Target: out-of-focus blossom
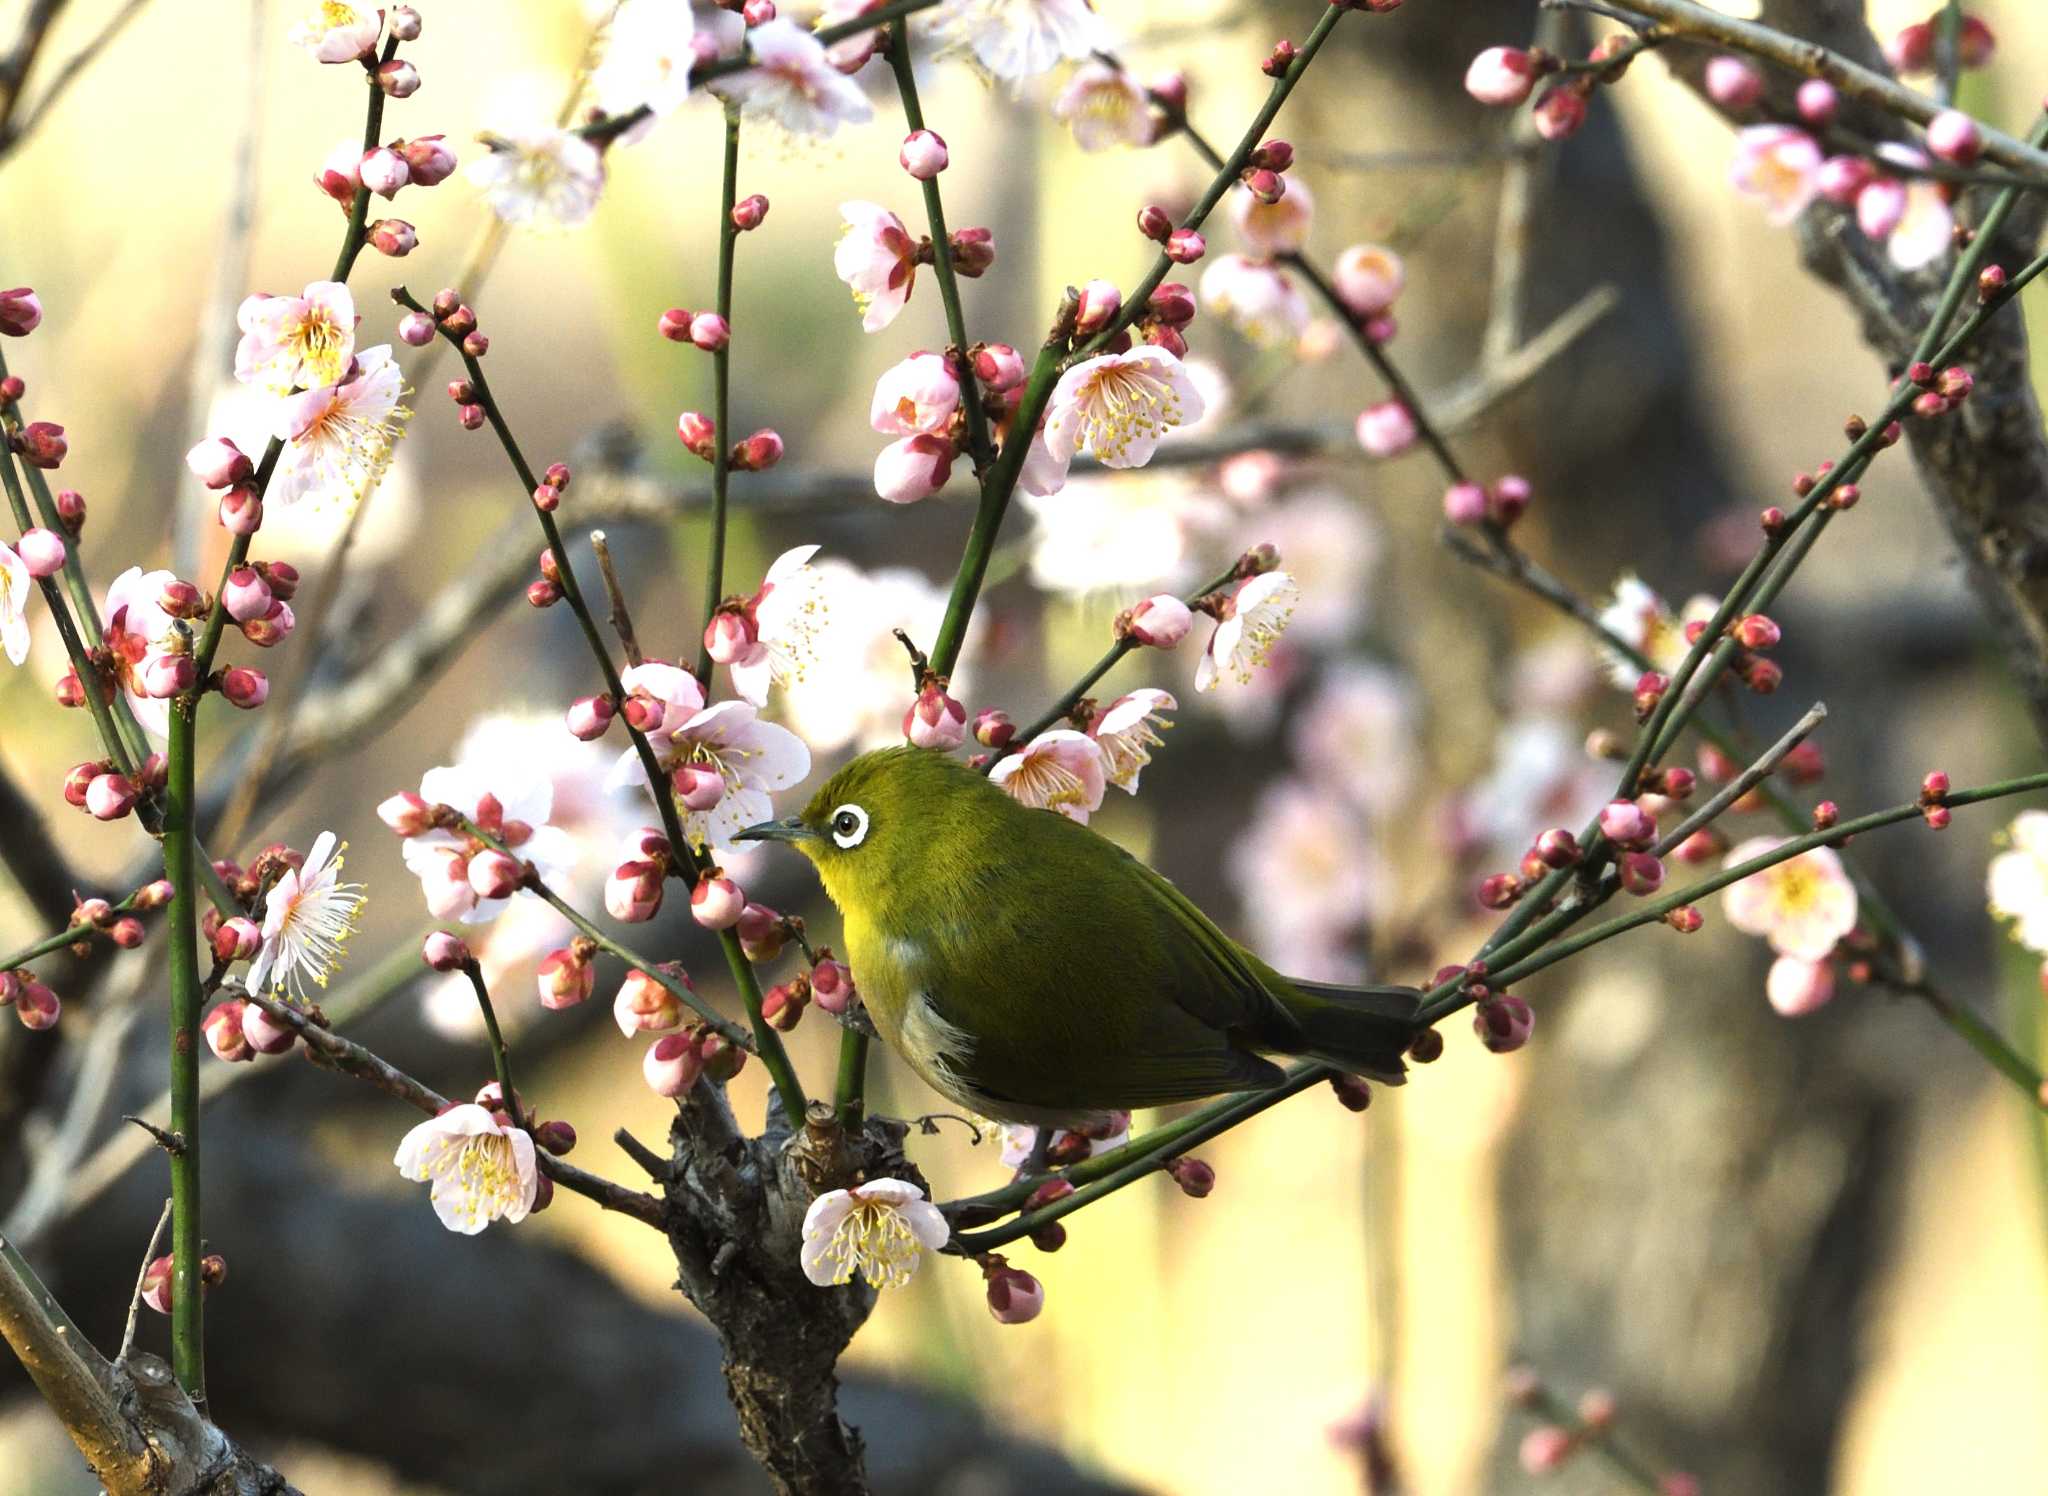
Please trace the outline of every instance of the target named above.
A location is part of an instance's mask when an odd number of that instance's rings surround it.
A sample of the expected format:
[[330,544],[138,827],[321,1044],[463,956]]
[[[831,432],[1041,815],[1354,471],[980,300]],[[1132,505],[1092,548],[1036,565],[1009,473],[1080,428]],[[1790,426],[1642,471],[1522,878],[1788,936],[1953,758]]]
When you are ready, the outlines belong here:
[[688,0],[622,0],[610,22],[603,61],[591,74],[590,83],[597,106],[607,114],[624,114],[645,105],[656,118],[668,114],[681,104],[689,92],[691,68],[695,65],[695,21]]
[[1254,253],[1265,257],[1289,254],[1304,248],[1312,225],[1314,209],[1313,195],[1298,177],[1288,176],[1285,194],[1269,204],[1242,186],[1232,190],[1225,201],[1240,240]]
[[1087,0],[953,0],[939,9],[930,24],[931,35],[943,46],[971,53],[980,66],[997,79],[1013,83],[1047,72],[1063,60],[1080,60],[1109,45],[1109,36]]
[[1339,255],[1333,267],[1332,278],[1340,298],[1355,315],[1368,319],[1382,317],[1391,310],[1406,287],[1405,264],[1400,255],[1391,249],[1376,244],[1361,243],[1346,247]]
[[274,434],[286,443],[265,495],[265,505],[280,508],[307,501],[352,508],[378,485],[391,462],[395,446],[412,412],[401,404],[403,377],[385,345],[364,350],[348,368],[346,380],[286,397],[278,406]]
[[[1730,885],[1723,893],[1724,910],[1731,925],[1742,932],[1764,938],[1777,954],[1821,962],[1856,925],[1857,893],[1836,851],[1818,846]],[[1760,837],[1747,840],[1730,849],[1723,866],[1731,868],[1782,847],[1786,838]]]
[[1143,147],[1152,143],[1157,125],[1146,92],[1123,71],[1094,60],[1077,68],[1051,106],[1053,116],[1067,125],[1082,150],[1096,153],[1117,146]]
[[366,896],[362,884],[341,881],[344,847],[329,830],[321,832],[299,868],[287,870],[268,892],[261,946],[248,972],[247,985],[254,992],[268,986],[305,1000],[307,979],[323,989],[342,958],[348,936],[353,932]]
[[1398,400],[1388,400],[1366,408],[1357,418],[1355,431],[1362,449],[1375,458],[1386,459],[1400,454],[1412,446],[1418,435],[1418,427],[1414,416],[1405,403]]
[[1311,314],[1305,295],[1273,264],[1237,253],[1211,257],[1199,283],[1201,303],[1210,311],[1225,318],[1247,338],[1264,347],[1294,342],[1307,330]]
[[1093,721],[1087,732],[1098,743],[1107,782],[1135,796],[1142,770],[1151,760],[1151,750],[1163,743],[1158,730],[1172,726],[1162,714],[1177,709],[1178,703],[1169,692],[1155,688],[1142,688],[1112,701]]
[[280,394],[336,384],[344,378],[354,354],[357,317],[350,291],[344,282],[309,283],[300,297],[255,294],[244,299],[236,314],[241,334],[235,353],[235,377],[242,382],[258,385]]
[[0,542],[0,644],[11,664],[21,665],[27,657],[31,643],[26,611],[34,587],[26,565],[11,547]]
[[2020,813],[2005,831],[2010,847],[1991,860],[1987,875],[1988,906],[1994,915],[2013,921],[2011,933],[2020,944],[2038,953],[2048,954],[2048,812],[2030,810]]
[[514,1224],[531,1212],[538,1191],[539,1177],[534,1143],[526,1130],[514,1127],[482,1105],[465,1102],[411,1129],[401,1142],[393,1160],[404,1179],[431,1184],[430,1197],[436,1215],[448,1230],[474,1236],[498,1218]]
[[1567,720],[1540,713],[1513,717],[1498,731],[1491,770],[1460,796],[1453,810],[1451,830],[1454,842],[1499,856],[1518,857],[1542,829],[1558,825],[1581,825],[1611,796],[1612,778],[1584,752],[1583,733]]
[[1068,369],[1055,387],[1049,405],[1045,432],[1048,451],[1063,463],[1084,452],[1112,468],[1143,467],[1168,431],[1200,416],[1205,406],[1194,381],[1179,360],[1161,349],[1141,346],[1123,354],[1106,354],[1084,360]]
[[1392,817],[1410,804],[1419,771],[1417,710],[1413,689],[1393,671],[1370,661],[1348,660],[1326,673],[1313,697],[1293,723],[1292,740],[1297,759],[1311,778],[1378,817]]
[[1904,183],[1904,198],[1898,218],[1885,238],[1888,257],[1897,268],[1907,271],[1918,270],[1932,264],[1949,252],[1953,242],[1954,218],[1952,209],[1938,182],[1915,178]]
[[810,33],[784,17],[753,27],[747,33],[747,45],[756,66],[719,81],[716,89],[738,102],[746,114],[770,119],[793,133],[827,137],[842,123],[863,123],[873,117],[873,108],[862,89],[835,66],[825,47]]
[[989,779],[1025,806],[1053,810],[1083,824],[1101,806],[1107,783],[1104,753],[1095,740],[1083,733],[1069,729],[1053,729],[1039,735],[1021,750],[1000,760],[990,772]]
[[1836,983],[1834,968],[1825,960],[1810,960],[1792,955],[1780,955],[1773,962],[1766,977],[1766,997],[1774,1010],[1787,1018],[1802,1016],[1826,1004],[1834,994]]
[[845,228],[834,250],[834,273],[851,289],[866,331],[875,332],[889,325],[905,306],[915,286],[917,242],[897,215],[872,203],[852,199],[839,205]]
[[383,11],[375,8],[360,10],[334,0],[321,0],[311,16],[295,22],[288,32],[288,41],[305,48],[322,64],[338,64],[356,61],[374,52],[382,28]]
[[1273,570],[1245,580],[1230,597],[1196,671],[1196,690],[1209,691],[1222,679],[1248,684],[1287,626],[1301,595],[1299,587],[1291,574]]
[[1318,487],[1304,491],[1240,524],[1247,541],[1272,543],[1285,558],[1299,593],[1289,630],[1296,639],[1310,645],[1336,645],[1346,643],[1369,617],[1374,595],[1374,575],[1381,552],[1381,534],[1376,520],[1358,500],[1335,489]]
[[[816,564],[821,611],[829,609],[829,623],[813,636],[814,664],[784,686],[782,707],[785,718],[814,749],[827,753],[851,743],[865,748],[899,740],[905,655],[891,631],[900,627],[914,639],[934,638],[946,610],[948,593],[913,568],[897,567],[864,572],[836,558]],[[970,672],[955,670],[951,687],[961,698],[969,698]],[[981,622],[971,619],[963,656],[972,657]]]
[[1071,595],[1142,588],[1189,579],[1194,537],[1220,528],[1229,512],[1209,491],[1182,472],[1162,470],[1155,475],[1074,478],[1052,495],[1023,494],[1019,501],[1033,517],[1031,575],[1037,587]]
[[1816,194],[1823,153],[1817,142],[1803,130],[1781,125],[1754,125],[1740,131],[1730,176],[1736,189],[1762,203],[1768,221],[1775,226],[1786,226],[1808,206]]
[[[1688,601],[1681,615],[1674,615],[1662,597],[1633,573],[1623,573],[1617,580],[1612,598],[1598,617],[1603,629],[1629,643],[1657,669],[1668,674],[1678,668],[1691,648],[1684,637],[1687,623],[1710,620],[1717,606],[1713,599],[1699,594]],[[1604,646],[1601,650],[1609,677],[1616,686],[1632,692],[1643,672],[1641,666],[1619,652]]]
[[813,1200],[804,1217],[800,1262],[806,1277],[819,1286],[845,1284],[858,1275],[872,1288],[907,1285],[928,1252],[936,1252],[950,1239],[950,1228],[943,1215],[916,1185],[885,1177],[860,1184],[849,1190],[830,1190]]
[[1372,832],[1351,806],[1317,785],[1289,777],[1268,784],[1259,796],[1249,824],[1230,845],[1225,865],[1243,908],[1251,946],[1283,971],[1310,980],[1355,981],[1364,975],[1363,962],[1349,944],[1382,904],[1388,884],[1383,860]]
[[[549,823],[553,808],[552,784],[529,764],[502,760],[480,760],[430,769],[423,778],[417,798],[429,807],[443,803],[468,818],[537,869],[544,881],[556,882],[573,868],[577,853],[572,837]],[[400,851],[406,866],[421,880],[429,911],[436,919],[456,919],[472,924],[490,921],[506,908],[510,896],[485,896],[470,880],[470,860],[486,849],[461,831],[427,826],[406,836]]]
[[542,126],[483,136],[489,152],[469,165],[468,178],[484,191],[489,208],[504,222],[522,225],[543,217],[564,228],[580,225],[593,214],[606,180],[602,152],[573,131]]

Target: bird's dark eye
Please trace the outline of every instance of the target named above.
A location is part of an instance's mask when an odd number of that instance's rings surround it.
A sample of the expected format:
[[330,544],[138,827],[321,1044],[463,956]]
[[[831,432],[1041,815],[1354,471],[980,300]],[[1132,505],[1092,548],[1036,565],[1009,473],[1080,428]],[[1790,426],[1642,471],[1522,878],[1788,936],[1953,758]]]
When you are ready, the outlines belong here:
[[850,849],[859,845],[866,836],[869,825],[869,815],[860,805],[850,803],[838,807],[833,813],[830,824],[833,842],[843,849]]

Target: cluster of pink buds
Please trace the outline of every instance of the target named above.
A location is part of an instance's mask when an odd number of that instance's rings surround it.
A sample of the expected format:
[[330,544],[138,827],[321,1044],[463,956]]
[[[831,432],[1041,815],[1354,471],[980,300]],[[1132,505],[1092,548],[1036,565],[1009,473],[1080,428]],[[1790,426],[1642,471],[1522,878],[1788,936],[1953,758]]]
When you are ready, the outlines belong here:
[[53,1028],[61,1014],[61,1002],[54,991],[25,969],[0,969],[0,1007],[13,1007],[21,1024],[30,1030],[39,1031]]
[[1127,351],[1133,339],[1162,348],[1177,358],[1185,357],[1188,351],[1186,329],[1198,312],[1194,294],[1183,283],[1168,281],[1155,288],[1148,298],[1144,309],[1105,346],[1112,352]]
[[1160,245],[1167,258],[1177,264],[1192,264],[1200,261],[1207,252],[1206,239],[1200,231],[1191,227],[1176,226],[1167,210],[1157,204],[1149,204],[1141,208],[1137,216],[1137,225],[1142,235]]
[[263,515],[261,493],[254,477],[254,463],[230,439],[210,436],[192,447],[186,455],[187,468],[209,489],[219,491],[219,522],[232,536],[252,536],[261,526]]
[[678,1033],[662,1035],[648,1050],[643,1060],[643,1075],[657,1095],[673,1098],[687,1093],[701,1076],[723,1084],[739,1073],[746,1060],[746,1052],[705,1026],[693,1025]]
[[143,795],[162,788],[168,776],[162,754],[151,754],[133,777],[123,773],[109,760],[83,762],[71,769],[64,780],[63,794],[67,803],[103,821],[119,820],[129,815]]
[[1905,379],[1922,391],[1914,400],[1911,407],[1913,414],[1924,419],[1930,419],[1947,414],[1962,404],[1974,390],[1974,376],[1962,366],[1953,366],[1937,371],[1925,362],[1916,362],[1907,369]]
[[726,318],[714,311],[693,312],[680,308],[671,308],[660,314],[656,328],[662,337],[670,341],[690,344],[704,351],[716,352],[725,348],[730,340],[730,328]]
[[144,942],[146,933],[142,922],[128,911],[159,907],[168,901],[170,884],[160,880],[141,889],[118,907],[99,897],[78,899],[69,923],[81,938],[71,948],[74,953],[83,955],[89,947],[91,938],[99,934],[123,949],[135,949]]
[[614,868],[606,882],[604,900],[608,913],[621,922],[636,923],[652,919],[662,906],[665,882],[676,855],[666,836],[658,830],[647,828],[639,833],[634,853]]
[[1950,777],[1945,771],[1935,770],[1924,777],[1918,799],[1923,817],[1930,827],[1937,830],[1945,829],[1951,821],[1951,812],[1945,800],[1951,789]]
[[1513,526],[1526,512],[1532,499],[1532,487],[1526,479],[1517,474],[1506,474],[1486,486],[1470,480],[1454,483],[1445,492],[1443,506],[1445,518],[1451,524],[1463,527],[1488,526],[1503,530]]
[[[1562,140],[1576,133],[1586,119],[1590,95],[1597,86],[1618,82],[1640,45],[1618,32],[1601,38],[1584,61],[1567,73],[1564,61],[1541,48],[1491,47],[1474,56],[1464,80],[1467,93],[1480,103],[1499,108],[1516,108],[1536,94],[1532,117],[1536,132],[1546,140]],[[1752,107],[1756,100],[1749,90],[1749,81],[1723,69],[1719,79],[1708,86],[1746,102],[1738,107]],[[1537,94],[1537,85],[1545,78],[1564,74]]]

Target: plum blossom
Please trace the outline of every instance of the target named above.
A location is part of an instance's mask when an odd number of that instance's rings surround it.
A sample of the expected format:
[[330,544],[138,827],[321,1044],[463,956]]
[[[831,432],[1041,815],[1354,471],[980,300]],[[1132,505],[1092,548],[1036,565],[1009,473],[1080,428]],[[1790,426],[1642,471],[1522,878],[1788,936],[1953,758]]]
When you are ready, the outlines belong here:
[[[1089,1158],[1121,1146],[1129,1141],[1131,1116],[1128,1112],[1110,1113],[1110,1119],[1086,1131],[1073,1132],[1055,1128],[1050,1148],[1056,1157],[1064,1153],[1069,1139],[1076,1140],[1075,1147],[1085,1143],[1085,1152],[1078,1153],[1080,1158]],[[1012,1171],[1020,1169],[1030,1160],[1037,1142],[1039,1128],[1030,1124],[1007,1124],[1001,1128],[999,1166]]]
[[1000,760],[990,772],[989,779],[1025,806],[1052,810],[1083,824],[1102,805],[1107,783],[1105,756],[1101,747],[1092,737],[1071,729],[1055,729],[1039,734],[1019,751]]
[[1151,144],[1156,134],[1156,123],[1147,93],[1122,70],[1091,59],[1075,70],[1051,106],[1053,117],[1067,124],[1082,151],[1099,152],[1118,146],[1142,147]]
[[1791,955],[1779,955],[1766,974],[1766,997],[1773,1009],[1785,1017],[1799,1017],[1816,1010],[1827,1003],[1834,994],[1836,982],[1833,967],[1825,960],[1814,961]]
[[608,115],[624,114],[645,106],[655,118],[669,114],[686,99],[696,58],[693,46],[696,28],[691,5],[685,0],[622,0],[611,20],[603,60],[589,77],[595,102]]
[[1034,519],[1030,564],[1032,581],[1041,588],[1076,596],[1101,591],[1128,592],[1189,577],[1193,536],[1221,526],[1229,511],[1209,489],[1180,472],[1164,470],[1133,477],[1076,477],[1051,495],[1021,494],[1019,501]]
[[803,1223],[800,1262],[807,1279],[822,1287],[848,1283],[858,1274],[872,1288],[908,1284],[927,1252],[939,1251],[951,1237],[948,1222],[919,1187],[901,1180],[884,1178],[820,1195],[809,1206]]
[[733,689],[755,707],[765,706],[771,685],[789,686],[802,680],[816,652],[818,635],[828,622],[830,608],[825,579],[809,563],[820,547],[810,544],[786,551],[772,564],[747,609],[755,635],[753,643],[729,663]]
[[1264,347],[1294,342],[1307,330],[1312,316],[1304,294],[1274,264],[1239,254],[1213,256],[1199,281],[1200,300],[1212,312],[1225,318],[1247,338]]
[[1243,186],[1231,191],[1226,203],[1241,241],[1257,254],[1268,257],[1294,253],[1304,247],[1311,227],[1314,208],[1313,195],[1297,177],[1289,176],[1285,193],[1276,201],[1268,204]]
[[[695,842],[726,851],[738,830],[773,816],[772,794],[801,782],[810,773],[810,754],[802,739],[780,726],[760,720],[756,709],[747,702],[723,701],[695,713],[671,730],[648,733],[663,771],[671,773],[685,765],[712,772],[724,783],[724,794],[707,810],[686,809],[683,819],[685,833]],[[614,789],[646,784],[645,770],[636,751],[629,748],[621,755],[607,783]]]
[[1540,831],[1552,825],[1581,825],[1611,796],[1612,781],[1583,750],[1583,733],[1569,720],[1540,710],[1517,715],[1504,724],[1497,735],[1491,769],[1462,795],[1454,807],[1449,830],[1453,843],[1501,856],[1518,857]]
[[1112,468],[1142,467],[1149,461],[1162,438],[1174,428],[1199,418],[1205,406],[1194,380],[1179,360],[1161,348],[1142,346],[1128,352],[1085,359],[1067,370],[1053,390],[1044,435],[1051,458],[1065,464],[1083,452]]
[[[430,769],[423,777],[417,799],[427,806],[447,805],[469,819],[522,859],[533,864],[543,880],[552,883],[564,878],[576,863],[576,845],[568,833],[549,823],[553,808],[553,785],[529,763],[503,759],[481,759]],[[437,919],[457,919],[466,924],[487,923],[508,907],[511,896],[487,896],[471,882],[470,863],[486,851],[485,844],[458,830],[426,826],[407,834],[400,850],[406,867],[420,879],[429,912]],[[405,797],[396,797],[378,808],[389,824],[394,820]]]
[[[1745,933],[1763,937],[1775,952],[1813,962],[1823,961],[1856,924],[1858,895],[1836,851],[1818,846],[1756,873],[1728,887],[1723,894],[1724,911],[1731,925]],[[1780,848],[1787,838],[1755,837],[1736,845],[1727,855],[1723,866],[1729,869]]]
[[448,1230],[474,1236],[498,1218],[513,1224],[525,1218],[535,1203],[539,1178],[535,1145],[526,1130],[509,1125],[495,1112],[477,1103],[464,1103],[412,1128],[401,1142],[393,1160],[404,1179],[431,1184],[430,1197],[436,1215]]
[[1816,195],[1823,153],[1817,142],[1803,130],[1781,125],[1755,125],[1741,130],[1730,175],[1737,190],[1760,201],[1766,211],[1767,221],[1776,226],[1786,226],[1806,208]]
[[1167,691],[1155,688],[1142,688],[1115,700],[1094,719],[1087,732],[1100,749],[1106,781],[1134,796],[1138,791],[1141,771],[1151,760],[1151,750],[1163,743],[1158,730],[1172,726],[1161,713],[1177,709],[1178,701]]
[[301,296],[250,295],[238,306],[237,323],[242,333],[234,355],[236,380],[261,386],[279,394],[335,384],[343,379],[354,356],[357,318],[351,293],[345,283],[324,281],[309,284]]
[[1258,515],[1248,526],[1247,542],[1268,542],[1289,559],[1289,569],[1303,596],[1289,628],[1298,639],[1311,645],[1340,645],[1346,643],[1368,617],[1373,599],[1373,576],[1382,550],[1381,534],[1369,511],[1354,498],[1327,487],[1306,490]]
[[30,633],[26,612],[33,585],[26,565],[12,547],[0,542],[0,642],[11,664],[20,665],[26,659],[30,646]]
[[106,620],[104,640],[137,721],[156,739],[168,738],[170,701],[151,697],[145,691],[144,662],[174,638],[174,620],[159,605],[164,586],[177,579],[166,569],[146,573],[133,566],[115,578],[109,587],[104,612]]
[[719,90],[738,102],[746,113],[770,118],[793,133],[830,136],[841,122],[860,124],[872,118],[873,108],[861,88],[836,68],[825,47],[810,33],[784,17],[753,27],[747,33],[748,50],[756,66],[720,82]]
[[1276,960],[1286,972],[1313,980],[1356,981],[1365,975],[1363,961],[1349,948],[1361,926],[1383,902],[1388,886],[1386,868],[1370,828],[1352,807],[1302,779],[1288,778],[1269,784],[1262,792],[1247,830],[1230,845],[1227,869],[1243,906],[1253,946]]
[[834,250],[835,273],[851,290],[867,332],[876,332],[888,326],[904,308],[913,290],[917,265],[917,244],[898,215],[871,203],[855,200],[840,204],[840,212],[846,226]]
[[277,407],[273,434],[286,443],[265,496],[265,503],[283,508],[305,501],[336,504],[350,510],[382,481],[411,410],[400,403],[404,392],[402,376],[386,344],[364,350],[348,367],[341,381],[287,396]]
[[487,203],[501,221],[524,225],[544,216],[563,228],[579,226],[593,214],[606,180],[603,154],[575,132],[546,125],[481,136],[489,151],[469,165],[468,176],[484,192]]
[[[1701,593],[1688,600],[1680,615],[1674,616],[1665,600],[1631,571],[1618,577],[1613,595],[1598,617],[1603,630],[1628,642],[1658,670],[1668,673],[1678,668],[1691,648],[1685,637],[1687,624],[1709,621],[1718,607],[1715,600]],[[1642,673],[1640,665],[1610,646],[1601,649],[1609,679],[1619,688],[1633,691]]]
[[[836,558],[815,565],[821,612],[829,607],[831,622],[812,638],[814,665],[784,684],[783,706],[787,721],[816,749],[827,753],[850,743],[869,748],[900,739],[904,652],[890,630],[900,628],[917,640],[934,638],[946,611],[948,592],[911,567],[893,567],[864,572]],[[971,686],[968,671],[955,670],[951,689],[965,699]],[[961,655],[972,658],[982,623],[974,618]]]
[[321,832],[300,867],[288,870],[269,890],[262,930],[262,944],[248,972],[247,985],[252,992],[269,987],[306,999],[305,980],[325,988],[355,926],[365,899],[363,885],[341,881],[345,847],[330,830]]
[[1417,736],[1418,708],[1412,686],[1392,670],[1370,661],[1348,660],[1325,674],[1317,691],[1292,725],[1292,743],[1297,759],[1312,778],[1375,816],[1391,817],[1408,805],[1420,771]]
[[961,386],[943,354],[918,353],[892,367],[879,378],[871,405],[871,427],[879,433],[901,436],[944,432],[960,402]]
[[2005,831],[2010,848],[1992,859],[1987,872],[1988,906],[1994,915],[2013,921],[2011,933],[2016,942],[2037,953],[2048,954],[2048,812],[2031,810],[2020,813]]
[[1284,571],[1272,571],[1247,579],[1224,604],[1223,614],[1196,669],[1196,691],[1208,692],[1223,678],[1247,685],[1284,631],[1301,595],[1295,579]]
[[931,27],[934,37],[944,46],[971,53],[977,63],[995,78],[1012,83],[1047,72],[1063,60],[1080,60],[1109,45],[1109,38],[1088,0],[952,0],[941,8]]
[[358,10],[335,0],[322,0],[311,17],[295,22],[288,32],[288,40],[306,49],[322,64],[352,63],[374,51],[382,28],[383,11],[379,9]]
[[1948,200],[1943,194],[1939,183],[1924,179],[1912,179],[1905,184],[1903,207],[1897,221],[1885,239],[1887,254],[1895,266],[1904,271],[1918,270],[1935,262],[1948,252],[1953,242],[1954,216]]

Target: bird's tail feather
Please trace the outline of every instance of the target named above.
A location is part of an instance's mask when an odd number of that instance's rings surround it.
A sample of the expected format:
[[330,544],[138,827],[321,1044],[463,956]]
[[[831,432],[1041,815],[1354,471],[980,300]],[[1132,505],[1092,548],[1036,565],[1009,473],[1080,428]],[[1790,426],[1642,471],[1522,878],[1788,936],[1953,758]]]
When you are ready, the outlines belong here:
[[1416,1019],[1422,993],[1409,987],[1358,987],[1289,979],[1290,990],[1281,999],[1299,1031],[1298,1052],[1346,1070],[1397,1085],[1405,1080],[1404,1054],[1420,1029]]

